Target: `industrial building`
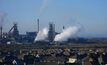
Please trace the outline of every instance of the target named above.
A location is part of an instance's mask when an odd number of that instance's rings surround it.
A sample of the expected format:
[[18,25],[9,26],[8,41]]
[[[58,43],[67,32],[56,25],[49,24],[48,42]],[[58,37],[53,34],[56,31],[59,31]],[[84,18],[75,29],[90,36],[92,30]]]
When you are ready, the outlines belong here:
[[14,42],[14,43],[17,42],[23,43],[27,43],[31,42],[31,44],[34,40],[36,36],[39,31],[39,18],[38,20],[37,23],[38,21],[37,27],[38,25],[37,30],[37,32],[26,32],[26,34],[19,34],[18,26],[17,23],[14,23],[14,24],[9,31],[10,32],[4,33],[2,31],[2,27],[0,27],[0,41],[1,43]]
[[51,42],[54,40],[56,32],[55,34],[55,24],[51,23],[49,23],[49,29],[48,36],[48,40]]
[[26,32],[26,34],[19,34],[18,26],[17,23],[14,23],[14,24],[9,31],[9,32],[4,33],[2,30],[3,30],[1,25],[0,28],[0,41],[1,43],[5,43],[13,41],[16,42],[25,43],[32,42],[30,43],[34,42],[35,36],[36,38],[38,31],[39,33],[39,19],[37,19],[36,23],[37,21],[37,24],[34,32]]
[[[15,41],[18,41],[19,39],[19,32],[18,28],[17,23],[14,23],[13,27],[9,30],[8,35],[9,39],[10,37],[14,38]],[[13,31],[12,32],[12,30],[13,30]]]

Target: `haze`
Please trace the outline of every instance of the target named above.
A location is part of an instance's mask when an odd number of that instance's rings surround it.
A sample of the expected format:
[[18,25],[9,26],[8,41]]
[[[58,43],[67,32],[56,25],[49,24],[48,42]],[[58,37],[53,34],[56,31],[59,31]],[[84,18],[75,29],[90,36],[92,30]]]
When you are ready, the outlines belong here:
[[[72,26],[77,24],[81,25],[81,32],[76,36],[87,37],[107,37],[107,4],[107,0],[0,0],[0,13],[5,15],[3,22],[3,31],[5,32],[9,31],[9,29],[13,26],[13,22],[17,22],[18,24],[18,28],[21,34],[23,34],[28,31],[36,31],[36,19],[39,18],[40,20],[40,29],[43,29],[44,27],[48,27],[49,22],[54,22],[54,23],[56,26],[56,30],[57,32],[61,32],[63,26],[65,26],[66,29],[68,26]],[[1,23],[3,21],[0,21],[0,25]]]

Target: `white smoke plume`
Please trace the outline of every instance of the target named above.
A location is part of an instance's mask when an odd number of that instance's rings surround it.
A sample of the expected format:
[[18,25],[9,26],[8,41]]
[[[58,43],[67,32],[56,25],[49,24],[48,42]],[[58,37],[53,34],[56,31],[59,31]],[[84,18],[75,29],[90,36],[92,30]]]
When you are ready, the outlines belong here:
[[62,31],[62,33],[56,35],[54,41],[66,41],[78,32],[80,27],[78,26],[71,26],[73,27],[68,27],[68,28]]
[[41,31],[40,30],[36,37],[34,42],[42,40],[45,40],[48,36],[48,30],[49,29],[45,28]]
[[48,5],[48,1],[50,0],[43,0],[42,4],[40,8],[40,10],[39,17],[41,15],[43,11],[46,7]]

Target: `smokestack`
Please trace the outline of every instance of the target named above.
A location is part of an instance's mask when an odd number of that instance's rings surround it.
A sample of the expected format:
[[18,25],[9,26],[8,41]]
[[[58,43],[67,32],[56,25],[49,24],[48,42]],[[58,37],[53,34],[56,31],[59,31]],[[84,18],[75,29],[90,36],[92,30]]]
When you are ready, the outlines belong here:
[[0,28],[0,38],[2,38],[2,25]]
[[39,19],[37,19],[37,34],[39,31]]
[[65,26],[63,26],[63,31],[65,28]]

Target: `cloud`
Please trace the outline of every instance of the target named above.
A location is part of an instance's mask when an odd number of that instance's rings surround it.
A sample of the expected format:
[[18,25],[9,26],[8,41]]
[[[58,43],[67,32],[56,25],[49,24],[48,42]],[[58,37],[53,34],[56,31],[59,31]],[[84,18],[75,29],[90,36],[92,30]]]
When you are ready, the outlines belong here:
[[40,30],[36,37],[34,42],[42,40],[45,40],[48,36],[48,30],[49,29],[45,28],[41,31]]
[[54,41],[66,41],[78,32],[80,27],[78,26],[72,26],[68,27],[68,28],[63,30],[62,33],[56,35]]
[[41,15],[48,4],[48,1],[50,0],[43,0],[42,4],[40,8],[40,10],[39,17]]

